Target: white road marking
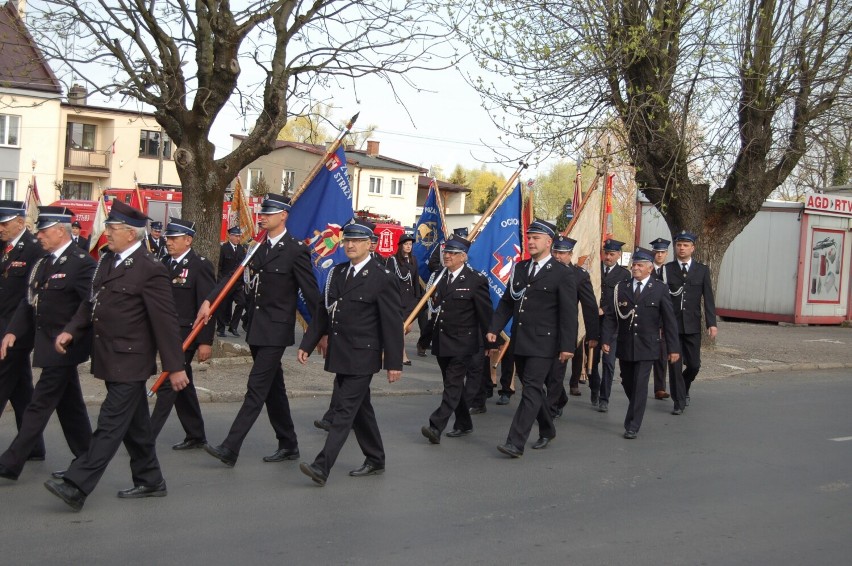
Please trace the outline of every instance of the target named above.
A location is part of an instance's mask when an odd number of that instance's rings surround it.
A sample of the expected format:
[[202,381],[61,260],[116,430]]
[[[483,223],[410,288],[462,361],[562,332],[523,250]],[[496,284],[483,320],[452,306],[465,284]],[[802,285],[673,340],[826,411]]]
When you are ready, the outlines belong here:
[[743,370],[746,369],[738,366],[726,364],[720,364],[721,366],[729,368],[736,370]]
[[810,340],[804,340],[804,342],[818,342],[834,344],[844,344],[844,342],[836,340],[828,339],[812,339]]
[[839,442],[848,441],[852,441],[852,436],[848,436],[846,437],[842,437],[832,438],[828,440]]

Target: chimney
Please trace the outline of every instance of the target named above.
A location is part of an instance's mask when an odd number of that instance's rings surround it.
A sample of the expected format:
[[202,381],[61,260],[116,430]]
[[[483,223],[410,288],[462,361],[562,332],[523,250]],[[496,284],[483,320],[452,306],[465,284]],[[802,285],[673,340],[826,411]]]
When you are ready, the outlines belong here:
[[379,141],[369,140],[367,142],[367,147],[366,154],[371,157],[376,157],[379,153]]
[[82,85],[74,83],[69,90],[68,95],[68,100],[69,104],[82,105],[87,105],[87,89]]

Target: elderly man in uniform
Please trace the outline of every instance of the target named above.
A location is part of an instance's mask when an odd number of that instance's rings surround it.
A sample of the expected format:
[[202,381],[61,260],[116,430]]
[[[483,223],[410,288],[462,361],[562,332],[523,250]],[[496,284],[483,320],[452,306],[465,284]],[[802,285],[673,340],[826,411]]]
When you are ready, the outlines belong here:
[[[261,243],[249,262],[248,323],[246,340],[252,354],[253,364],[249,374],[245,398],[225,440],[218,446],[205,445],[204,450],[230,468],[236,464],[241,446],[264,406],[278,442],[278,448],[274,453],[262,459],[268,463],[299,459],[298,441],[290,411],[281,362],[286,347],[295,344],[296,306],[300,290],[310,312],[314,311],[319,300],[319,289],[311,266],[310,253],[304,243],[294,238],[287,232],[286,223],[291,207],[289,198],[271,193],[264,198],[259,215],[260,225],[267,232],[266,239]],[[207,322],[211,316],[210,305],[226,283],[221,280],[199,310],[196,322]]]
[[26,299],[20,303],[0,345],[0,357],[4,360],[19,338],[35,334],[33,365],[42,368],[31,402],[26,409],[20,431],[6,451],[0,457],[0,477],[14,480],[20,475],[28,456],[41,441],[41,436],[52,414],[56,412],[68,445],[75,458],[86,452],[89,446],[92,431],[80,385],[77,365],[88,359],[91,348],[91,332],[87,332],[64,356],[55,351],[54,338],[70,320],[82,301],[88,300],[95,263],[91,257],[72,243],[70,225],[72,214],[66,207],[40,206],[37,224],[37,237],[46,254],[34,266]]
[[[556,260],[569,268],[577,283],[577,298],[583,313],[586,339],[593,349],[597,344],[599,337],[599,322],[596,299],[590,277],[587,271],[571,262],[574,248],[577,242],[572,238],[560,235],[554,242],[552,248],[553,255]],[[564,379],[567,363],[554,359],[546,384],[547,394],[547,400],[546,404],[553,418],[561,417],[564,407],[569,400],[564,387]],[[571,395],[579,395],[579,376],[582,369],[583,351],[584,346],[582,341],[575,349],[572,364],[572,373],[569,384]]]
[[665,275],[678,324],[678,331],[682,355],[680,359],[669,366],[670,388],[674,403],[672,414],[679,415],[690,402],[690,388],[700,369],[701,329],[702,301],[703,303],[707,332],[711,339],[716,339],[717,327],[714,298],[709,267],[692,259],[698,235],[684,230],[675,236],[675,260],[666,265]]
[[[197,254],[191,247],[195,233],[195,222],[172,218],[164,231],[168,256],[163,261],[169,272],[172,293],[177,310],[177,315],[182,341],[191,333],[198,309],[214,287],[213,266],[206,258]],[[191,363],[197,351],[199,362],[207,361],[212,353],[213,325],[203,327],[194,343],[184,351],[184,367],[189,383],[182,391],[173,391],[166,380],[157,392],[157,399],[151,418],[153,436],[157,438],[174,406],[185,433],[184,440],[172,446],[175,451],[201,448],[206,442],[204,423],[194,383]]]
[[389,382],[393,383],[401,377],[403,344],[403,322],[401,312],[399,284],[395,275],[388,272],[369,256],[371,228],[354,220],[343,229],[343,246],[349,261],[335,266],[329,275],[323,302],[319,304],[299,347],[298,360],[305,365],[311,352],[318,346],[325,356],[325,370],[335,374],[336,400],[330,428],[324,447],[312,463],[302,462],[299,469],[319,486],[325,485],[332,468],[352,429],[365,458],[363,466],[349,472],[349,476],[358,477],[380,474],[385,471],[385,453],[374,410],[370,400],[370,381],[384,364]]
[[442,374],[444,387],[441,405],[430,416],[428,426],[422,426],[421,433],[433,444],[438,444],[451,415],[455,414],[454,428],[446,436],[452,438],[471,434],[473,427],[468,405],[464,397],[466,376],[471,372],[478,388],[482,363],[480,357],[483,348],[485,335],[488,331],[492,312],[488,282],[484,275],[471,269],[466,263],[470,242],[464,238],[454,235],[445,244],[443,256],[446,273],[438,282],[430,305],[436,310],[432,340],[432,352],[437,358]]
[[[624,243],[613,239],[606,239],[603,245],[603,254],[601,270],[601,296],[599,312],[601,325],[602,325],[605,306],[612,303],[614,289],[617,284],[630,278],[630,272],[617,263],[621,256]],[[607,412],[615,370],[616,353],[616,345],[612,346],[609,351],[602,354],[600,344],[594,351],[591,384],[600,383],[600,392],[598,397],[592,392],[592,404],[597,406],[599,412]],[[599,373],[598,366],[602,359],[603,371]]]
[[89,251],[89,239],[81,235],[81,225],[79,221],[74,221],[71,225],[71,234],[73,243],[79,247],[87,252]]
[[88,451],[73,461],[60,482],[47,481],[45,487],[75,510],[80,510],[122,443],[128,451],[134,487],[117,492],[120,498],[162,497],[168,493],[156,454],[144,383],[156,370],[156,357],[159,352],[163,371],[168,371],[172,389],[179,391],[188,385],[175,310],[167,270],[142,244],[146,236],[145,227],[147,219],[143,213],[116,200],[105,223],[109,251],[101,257],[93,279],[90,297],[81,303],[74,316],[55,340],[56,350],[65,355],[91,329],[94,333],[92,371],[95,377],[106,382],[106,395]]
[[[33,267],[44,252],[36,239],[26,228],[25,220],[26,210],[24,203],[19,201],[0,200],[0,239],[4,248],[0,265],[0,329],[0,335],[5,335],[9,324],[18,306],[25,298],[30,274]],[[9,348],[5,357],[0,363],[0,416],[5,408],[7,402],[11,402],[15,415],[17,430],[21,430],[23,415],[32,398],[33,392],[33,381],[29,355],[33,347],[33,332],[18,336],[15,345]],[[45,460],[45,446],[40,436],[28,458],[35,460]]]
[[[245,304],[244,284],[241,278],[234,285],[222,301],[216,314],[216,328],[218,337],[226,337],[225,331],[226,327],[232,336],[240,336],[238,328],[243,312]],[[246,255],[246,248],[241,243],[241,230],[239,226],[234,226],[228,230],[228,240],[221,245],[219,257],[217,282],[227,281],[244,260]]]
[[[653,368],[655,399],[660,400],[669,399],[670,395],[666,390],[666,375],[668,363],[668,354],[665,341],[661,339],[660,344],[661,351],[659,357],[655,362]],[[665,267],[670,241],[662,238],[657,238],[650,243],[654,256],[654,263],[652,267],[652,277],[665,283]]]
[[[489,342],[497,342],[497,334],[512,319],[511,338],[514,347],[515,365],[523,386],[522,395],[505,444],[498,445],[498,451],[514,458],[521,457],[532,427],[545,403],[544,385],[554,358],[558,357],[561,362],[567,362],[573,355],[576,344],[578,318],[576,282],[568,268],[551,257],[551,246],[556,233],[555,226],[547,222],[535,219],[526,231],[527,245],[531,258],[515,265],[507,287],[492,318],[491,331],[486,337]],[[539,421],[539,438],[532,448],[545,448],[556,434],[550,412],[544,410]]]
[[613,303],[604,305],[605,314],[602,336],[602,350],[607,354],[617,343],[617,352],[623,389],[628,397],[629,403],[624,422],[624,439],[635,439],[641,426],[647,402],[649,377],[654,362],[660,354],[661,329],[669,350],[668,358],[673,363],[679,359],[675,318],[666,285],[652,277],[653,263],[653,251],[637,247],[632,258],[632,279],[620,282],[614,290]]

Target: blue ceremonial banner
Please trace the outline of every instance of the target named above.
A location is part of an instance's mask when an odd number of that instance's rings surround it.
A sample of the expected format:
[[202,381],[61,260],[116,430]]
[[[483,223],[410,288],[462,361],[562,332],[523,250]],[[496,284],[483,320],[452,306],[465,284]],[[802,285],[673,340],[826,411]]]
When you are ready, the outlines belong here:
[[[341,245],[342,235],[342,227],[353,218],[352,193],[347,174],[347,164],[344,150],[341,146],[327,161],[293,205],[287,221],[287,230],[295,238],[302,241],[310,248],[312,265],[321,294],[324,290],[328,274],[335,264],[348,260]],[[308,323],[311,317],[301,297],[298,304],[299,312]]]
[[[474,269],[483,273],[488,279],[492,304],[495,308],[504,293],[514,266],[522,259],[522,249],[521,219],[522,201],[520,181],[512,192],[496,210],[473,243],[468,254],[468,262]],[[510,323],[505,330],[509,334]]]
[[445,229],[439,199],[437,184],[434,180],[430,184],[429,191],[425,200],[422,212],[414,229],[415,241],[412,248],[412,253],[417,260],[419,276],[425,286],[431,276],[428,265],[429,259],[433,251],[445,241]]

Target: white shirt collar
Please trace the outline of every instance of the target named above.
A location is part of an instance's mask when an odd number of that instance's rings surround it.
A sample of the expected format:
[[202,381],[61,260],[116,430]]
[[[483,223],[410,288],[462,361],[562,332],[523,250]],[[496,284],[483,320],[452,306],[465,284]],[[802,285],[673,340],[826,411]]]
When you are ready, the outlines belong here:
[[365,265],[370,261],[371,257],[369,254],[366,258],[357,264],[350,264],[351,267],[354,267],[354,271],[353,276],[358,274]]
[[271,246],[273,246],[277,245],[287,232],[286,227],[285,229],[282,233],[275,237],[266,236],[269,241]]
[[[551,254],[548,254],[548,255],[544,257],[537,261],[533,260],[531,260],[530,270],[534,269],[533,268],[533,265],[538,265],[539,269],[541,269],[551,258]],[[532,271],[529,272],[532,273]]]
[[[639,281],[641,284],[643,288],[645,288],[650,278],[650,275]],[[637,281],[635,278],[632,281],[632,287],[635,291],[635,289]]]
[[456,270],[452,272],[451,271],[451,276],[454,281],[457,276],[458,276],[463,269],[465,264],[463,262],[462,265]]
[[131,255],[142,245],[142,241],[138,241],[127,249],[120,253],[116,255],[115,260],[116,265]]
[[191,249],[192,248],[188,248],[186,252],[183,253],[183,254],[176,258],[169,258],[171,259],[178,262],[182,261],[189,253]]
[[52,254],[54,260],[58,259],[65,251],[66,249],[74,243],[71,239],[67,243],[57,250],[52,253],[51,256]]

